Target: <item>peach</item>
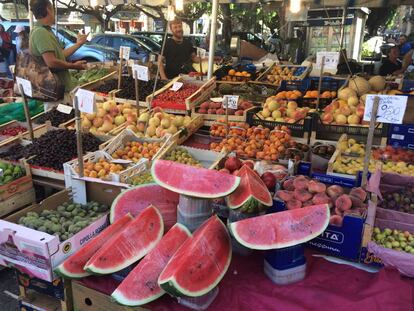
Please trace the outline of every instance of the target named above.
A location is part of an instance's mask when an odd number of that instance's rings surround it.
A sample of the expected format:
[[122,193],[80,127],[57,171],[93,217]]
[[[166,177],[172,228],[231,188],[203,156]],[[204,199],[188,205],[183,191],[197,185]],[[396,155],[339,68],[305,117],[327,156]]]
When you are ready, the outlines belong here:
[[303,176],[297,176],[293,181],[293,185],[295,189],[302,190],[306,190],[308,189],[308,185],[309,181]]
[[294,101],[289,101],[287,106],[289,110],[290,109],[295,110],[297,109],[297,103]]
[[325,184],[319,182],[314,180],[310,180],[308,184],[308,191],[312,193],[325,193],[326,189],[326,188]]
[[350,195],[343,194],[336,199],[335,203],[335,207],[342,211],[348,210],[351,209],[352,205],[352,202],[349,196]]
[[302,207],[302,202],[298,200],[294,199],[291,200],[286,203],[286,206],[289,211],[290,210],[294,209],[298,209]]
[[330,222],[329,220],[330,225],[332,225],[336,226],[341,227],[343,222],[343,218],[341,216],[337,215],[332,215],[330,218]]
[[294,179],[292,178],[290,179],[288,179],[283,182],[283,189],[287,190],[292,191],[295,189],[294,184]]
[[328,124],[333,122],[334,118],[332,114],[333,113],[324,113],[322,117],[322,121],[324,124]]
[[340,113],[346,116],[349,116],[352,112],[349,106],[343,106],[345,107],[340,107],[339,110]]
[[323,204],[327,204],[331,206],[332,205],[332,201],[331,200],[326,194],[327,193],[321,192],[323,193],[317,193],[313,196],[312,201],[314,204],[315,205]]
[[335,122],[340,125],[343,125],[347,123],[347,118],[346,116],[342,114],[339,114],[335,116]]
[[360,119],[357,115],[353,114],[349,116],[348,116],[347,120],[348,124],[355,125],[356,125],[360,123]]
[[344,192],[343,188],[337,185],[333,185],[329,187],[328,187],[326,192],[331,199],[336,200],[336,198],[343,194]]
[[313,196],[311,193],[304,189],[295,189],[294,192],[294,198],[302,202],[305,202],[311,200]]
[[359,187],[355,188],[352,188],[350,192],[350,196],[353,196],[360,199],[363,203],[365,201],[367,197],[367,193],[366,192],[363,188]]
[[280,190],[276,192],[276,196],[282,200],[286,202],[287,202],[293,199],[294,197],[294,193],[291,191],[284,190]]

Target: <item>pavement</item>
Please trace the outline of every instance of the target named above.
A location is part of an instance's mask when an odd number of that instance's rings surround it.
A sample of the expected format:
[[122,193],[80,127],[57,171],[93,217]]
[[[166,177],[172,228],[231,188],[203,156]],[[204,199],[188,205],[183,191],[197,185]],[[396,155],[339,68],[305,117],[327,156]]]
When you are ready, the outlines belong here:
[[18,301],[14,298],[4,292],[9,292],[15,295],[19,295],[19,292],[15,273],[13,269],[1,269],[0,272],[0,311],[18,311]]

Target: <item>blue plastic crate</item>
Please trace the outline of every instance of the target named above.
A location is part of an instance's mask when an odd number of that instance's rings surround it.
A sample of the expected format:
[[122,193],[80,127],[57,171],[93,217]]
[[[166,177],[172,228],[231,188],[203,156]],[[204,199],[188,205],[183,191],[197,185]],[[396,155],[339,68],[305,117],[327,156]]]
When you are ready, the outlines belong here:
[[294,268],[302,265],[306,263],[306,259],[304,253],[304,244],[293,246],[285,248],[266,251],[265,254],[264,259],[271,265],[273,269],[281,270],[285,270]]
[[412,80],[404,79],[402,83],[402,86],[401,91],[404,92],[409,92],[414,91],[414,80]]
[[405,148],[414,149],[414,125],[412,124],[397,124],[395,125],[391,125],[390,128],[388,138],[388,144],[394,147],[401,147]]

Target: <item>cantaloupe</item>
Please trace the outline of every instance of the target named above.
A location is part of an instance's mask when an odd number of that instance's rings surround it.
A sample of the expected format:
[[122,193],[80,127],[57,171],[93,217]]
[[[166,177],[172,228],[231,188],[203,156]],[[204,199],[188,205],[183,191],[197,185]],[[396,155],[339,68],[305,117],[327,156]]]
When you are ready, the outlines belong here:
[[375,91],[381,91],[385,89],[386,81],[384,77],[377,75],[378,76],[373,76],[373,77],[368,80],[370,81],[368,81],[370,85],[372,90]]
[[349,87],[355,91],[358,95],[359,96],[361,96],[369,92],[371,88],[371,87],[368,81],[365,79],[361,77],[355,76],[349,80]]
[[357,95],[357,93],[352,89],[348,87],[346,87],[338,91],[338,98],[343,100],[348,101],[349,98],[353,96],[356,97]]

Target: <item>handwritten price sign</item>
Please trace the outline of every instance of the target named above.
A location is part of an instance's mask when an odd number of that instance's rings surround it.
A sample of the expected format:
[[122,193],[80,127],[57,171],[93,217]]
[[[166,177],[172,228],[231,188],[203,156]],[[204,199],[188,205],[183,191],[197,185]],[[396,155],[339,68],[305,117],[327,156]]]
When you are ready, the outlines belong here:
[[140,65],[134,65],[132,66],[133,74],[133,78],[137,77],[138,80],[145,81],[149,81],[149,76],[148,67]]
[[339,52],[317,52],[316,68],[321,68],[322,62],[323,57],[325,57],[324,66],[325,69],[337,69],[337,68],[339,61]]
[[84,89],[78,89],[76,93],[76,96],[78,100],[78,106],[80,111],[86,113],[90,114],[94,113],[96,109],[95,100],[95,93]]
[[16,80],[17,84],[22,86],[24,94],[25,95],[29,97],[32,97],[32,86],[30,81],[19,77],[16,77]]
[[370,121],[371,119],[372,109],[375,97],[379,97],[379,103],[378,110],[376,118],[377,122],[397,124],[402,124],[407,104],[408,96],[401,96],[379,95],[367,95],[365,104],[365,108],[363,120],[366,121]]
[[239,96],[233,95],[224,95],[223,98],[223,105],[222,103],[223,108],[227,108],[228,107],[230,109],[237,109],[238,106]]
[[130,56],[130,47],[128,46],[120,46],[120,56],[118,57],[122,58],[121,57],[126,60],[129,60]]

